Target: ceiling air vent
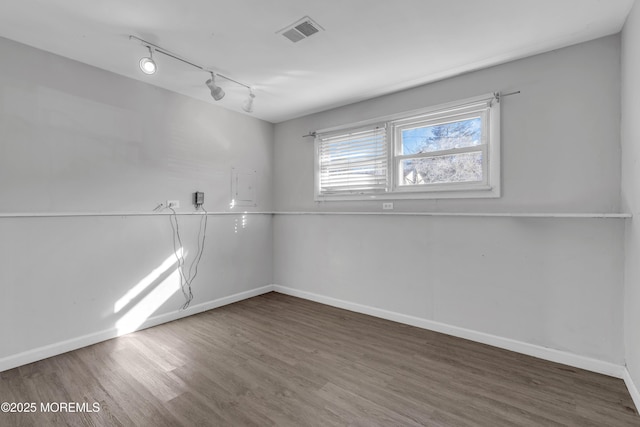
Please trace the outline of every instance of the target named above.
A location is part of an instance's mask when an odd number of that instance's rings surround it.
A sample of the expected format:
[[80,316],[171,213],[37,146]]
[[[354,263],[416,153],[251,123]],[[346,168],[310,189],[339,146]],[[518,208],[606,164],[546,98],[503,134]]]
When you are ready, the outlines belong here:
[[291,41],[295,43],[299,41],[309,37],[324,29],[306,15],[305,17],[288,26],[277,32],[277,34],[281,34],[285,37]]

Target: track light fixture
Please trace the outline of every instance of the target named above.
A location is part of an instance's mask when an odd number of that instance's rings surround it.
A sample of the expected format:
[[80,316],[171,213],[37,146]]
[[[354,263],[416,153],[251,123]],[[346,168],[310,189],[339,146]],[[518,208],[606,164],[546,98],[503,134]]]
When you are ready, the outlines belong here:
[[159,46],[151,43],[130,34],[129,39],[138,41],[149,50],[149,57],[145,57],[140,60],[140,68],[146,74],[154,74],[157,70],[157,66],[153,58],[153,53],[160,53],[211,74],[211,78],[205,82],[206,86],[210,89],[212,98],[217,101],[224,99],[225,91],[221,87],[216,84],[216,77],[222,78],[226,80],[249,89],[249,96],[244,102],[242,106],[243,110],[249,113],[253,112],[253,106],[255,95],[251,86],[216,72],[197,64]]
[[252,113],[253,111],[253,106],[255,95],[252,90],[253,89],[249,88],[249,95],[247,99],[244,102],[242,107],[245,112]]
[[149,49],[149,57],[144,57],[140,59],[139,65],[143,73],[150,75],[155,73],[157,70],[157,66],[153,58],[153,51],[150,45],[146,47]]
[[215,84],[215,75],[212,71],[211,75],[211,79],[207,80],[206,84],[209,88],[211,92],[211,96],[212,96],[214,100],[218,101],[224,98],[225,94],[224,90],[220,87]]

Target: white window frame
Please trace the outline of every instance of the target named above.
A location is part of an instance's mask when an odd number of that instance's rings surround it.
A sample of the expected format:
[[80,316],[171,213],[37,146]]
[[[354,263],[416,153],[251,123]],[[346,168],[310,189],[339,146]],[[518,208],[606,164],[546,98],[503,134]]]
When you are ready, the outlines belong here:
[[[426,108],[374,119],[349,125],[317,131],[315,141],[315,185],[314,200],[319,201],[384,200],[419,199],[474,198],[497,198],[501,196],[500,159],[500,95],[492,93]],[[339,194],[322,194],[320,190],[319,155],[321,138],[328,135],[346,134],[357,129],[378,127],[385,126],[387,130],[386,138],[388,162],[387,167],[387,187],[385,192],[366,192]],[[449,154],[482,151],[483,165],[483,180],[478,182],[467,182],[434,184],[400,185],[400,161],[407,158],[434,157]],[[426,126],[462,120],[468,117],[482,117],[482,141],[480,146],[431,152],[427,154],[413,155],[402,155],[400,135],[403,129],[419,126]]]

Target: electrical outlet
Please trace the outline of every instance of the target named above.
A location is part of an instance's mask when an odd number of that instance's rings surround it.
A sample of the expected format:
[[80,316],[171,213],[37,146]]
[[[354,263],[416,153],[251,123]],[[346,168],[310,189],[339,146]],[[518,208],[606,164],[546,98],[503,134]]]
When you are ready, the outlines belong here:
[[385,202],[382,207],[384,211],[385,210],[393,210],[394,208],[393,202]]
[[180,207],[180,203],[179,200],[167,200],[166,204],[167,208],[171,208],[176,209]]

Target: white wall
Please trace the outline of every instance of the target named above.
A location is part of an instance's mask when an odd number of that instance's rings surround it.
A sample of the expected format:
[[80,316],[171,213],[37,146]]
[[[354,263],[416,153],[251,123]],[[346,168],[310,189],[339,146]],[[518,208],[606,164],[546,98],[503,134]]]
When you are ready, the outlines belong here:
[[[459,327],[619,365],[623,364],[622,304],[623,282],[623,219],[540,219],[376,216],[277,215],[274,220],[274,282],[292,289]],[[280,211],[380,211],[382,202],[313,202],[313,143],[301,136],[311,131],[496,91],[508,92],[519,90],[523,93],[502,100],[503,198],[486,200],[395,201],[395,211],[488,212],[617,212],[620,208],[620,37],[612,36],[428,85],[275,125],[275,208]]]
[[[273,125],[4,39],[0,39],[0,168],[0,214],[68,212],[151,212],[158,204],[169,199],[180,199],[182,212],[193,211],[191,192],[205,191],[205,207],[210,211],[229,211],[232,167],[258,171],[257,207],[242,210],[271,210]],[[54,353],[59,343],[88,336],[96,339],[150,317],[175,316],[184,299],[180,291],[175,292],[176,274],[172,257],[172,235],[168,216],[120,216],[113,217],[25,218],[0,218],[0,370],[26,360],[47,345]],[[268,215],[209,216],[204,257],[193,287],[195,307],[272,283],[272,218]],[[198,216],[179,216],[180,225],[189,263],[197,251]],[[169,259],[166,269],[145,290],[117,313],[114,304]],[[77,343],[92,341],[84,338]]]
[[625,287],[624,306],[625,352],[627,367],[636,387],[640,386],[640,227],[637,221],[640,216],[640,124],[638,120],[640,116],[640,5],[636,2],[625,24],[622,35],[622,194],[623,208],[634,214],[634,219],[627,221],[625,233]]

